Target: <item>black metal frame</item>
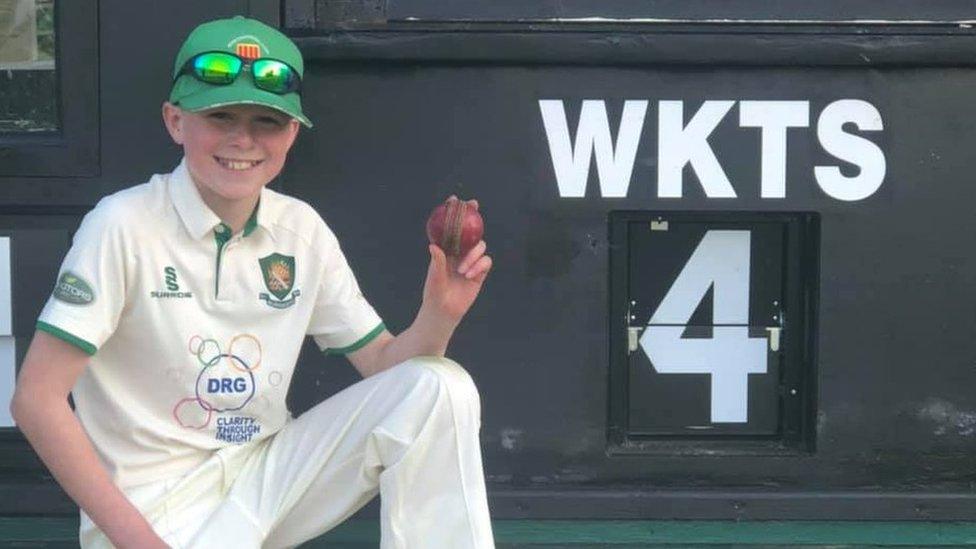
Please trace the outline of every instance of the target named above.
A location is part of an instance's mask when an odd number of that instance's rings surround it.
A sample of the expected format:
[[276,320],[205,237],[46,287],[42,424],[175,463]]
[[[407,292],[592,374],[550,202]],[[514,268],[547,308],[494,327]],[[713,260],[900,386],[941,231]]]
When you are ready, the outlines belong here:
[[[62,116],[62,131],[41,136],[22,134],[0,134],[0,180],[5,178],[16,187],[20,202],[0,205],[0,217],[9,215],[24,216],[26,224],[63,228],[70,233],[76,229],[81,218],[97,202],[100,174],[100,117],[99,46],[100,0],[58,0],[56,9],[57,39],[58,94]],[[77,517],[78,507],[58,485],[18,428],[2,428],[0,432],[0,471],[4,477],[0,489],[0,515],[9,516],[45,515]],[[239,0],[247,14],[272,25],[278,26],[281,9],[279,0]],[[14,318],[14,332],[17,339],[17,362],[19,366],[32,336],[35,318]],[[66,184],[75,187],[93,185],[85,192],[72,193],[66,198],[59,194]],[[51,222],[51,217],[62,217],[66,220],[60,225]],[[14,294],[12,307],[17,308],[18,296]]]
[[[684,211],[678,212],[648,211],[614,211],[609,214],[609,346],[607,455],[807,455],[815,450],[816,384],[816,366],[815,359],[817,286],[818,282],[819,217],[817,213]],[[778,435],[750,436],[745,435],[667,436],[642,434],[630,428],[628,375],[630,359],[627,351],[628,301],[629,224],[635,222],[663,220],[722,224],[723,228],[748,227],[756,223],[780,223],[786,230],[784,257],[784,309],[791,312],[783,341],[783,367],[780,374],[780,397],[784,410]]]
[[929,5],[921,7],[913,3],[824,1],[813,3],[791,0],[774,5],[746,0],[702,0],[680,3],[657,0],[626,0],[611,4],[585,0],[526,2],[514,0],[487,3],[468,0],[447,3],[436,0],[352,0],[332,3],[321,0],[284,0],[280,11],[282,27],[295,38],[309,62],[377,61],[382,62],[421,62],[627,66],[631,65],[730,66],[972,66],[976,61],[976,15],[970,6]]
[[[52,478],[47,469],[30,446],[18,427],[0,428],[0,468],[4,480],[0,488],[0,515],[46,514],[75,516],[78,509]],[[6,232],[10,217],[18,217],[18,228],[63,228],[69,235],[76,229],[81,218],[91,207],[85,206],[18,206],[2,205],[0,210],[0,232]],[[33,319],[17,316],[16,311],[22,307],[22,297],[12,284],[11,306],[14,312],[13,332],[17,343],[16,360],[18,367],[22,362],[33,334]],[[13,239],[11,250],[12,255],[19,243]]]
[[83,176],[95,176],[100,174],[99,112],[98,87],[98,0],[80,1],[60,0],[55,5],[57,92],[60,130],[56,132],[24,133],[0,133],[0,177]]
[[381,29],[288,29],[309,63],[365,61],[385,63],[436,63],[598,66],[740,66],[935,67],[973,66],[976,62],[976,37],[971,29],[945,24],[907,25],[857,25],[853,26],[756,24],[670,24],[581,26],[577,25],[418,24],[390,25]]
[[[0,205],[0,234],[7,234],[13,218],[18,218],[16,225],[20,230],[29,228],[62,229],[72,237],[84,215],[91,209],[87,206],[20,206]],[[23,470],[45,470],[28,443],[18,427],[2,427],[0,431],[0,470],[5,472]],[[11,306],[14,316],[12,324],[13,335],[17,341],[16,360],[19,370],[34,332],[34,322],[37,315],[24,315],[19,317],[15,314],[22,309],[21,295],[16,291],[16,286],[11,284]],[[11,243],[11,255],[19,245],[14,239]]]
[[753,0],[697,0],[689,2],[675,2],[667,0],[618,0],[612,3],[589,0],[496,0],[488,3],[475,0],[457,0],[450,2],[438,0],[359,0],[336,2],[332,0],[284,0],[290,18],[318,21],[319,25],[347,26],[371,20],[363,17],[373,11],[372,20],[393,21],[455,21],[534,22],[585,20],[596,25],[611,20],[638,22],[643,21],[799,21],[803,22],[910,21],[964,22],[973,20],[972,6],[964,3],[939,3],[897,2],[880,0],[862,1],[855,4],[841,0],[760,2]]

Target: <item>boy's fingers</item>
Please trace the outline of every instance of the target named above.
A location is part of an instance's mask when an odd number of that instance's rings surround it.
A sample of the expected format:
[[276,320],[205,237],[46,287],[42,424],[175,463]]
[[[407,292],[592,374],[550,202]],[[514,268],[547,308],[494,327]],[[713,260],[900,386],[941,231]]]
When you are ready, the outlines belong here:
[[487,246],[485,241],[481,240],[469,251],[460,263],[458,267],[458,273],[463,274],[476,262],[478,258],[484,255]]
[[475,280],[479,282],[483,281],[492,267],[493,262],[490,256],[484,255],[475,264],[465,275],[466,278],[470,280]]
[[[470,207],[473,207],[476,211],[480,208],[480,204],[477,199],[473,199],[465,201]],[[448,198],[448,200],[455,199],[459,199],[456,194],[451,194]]]

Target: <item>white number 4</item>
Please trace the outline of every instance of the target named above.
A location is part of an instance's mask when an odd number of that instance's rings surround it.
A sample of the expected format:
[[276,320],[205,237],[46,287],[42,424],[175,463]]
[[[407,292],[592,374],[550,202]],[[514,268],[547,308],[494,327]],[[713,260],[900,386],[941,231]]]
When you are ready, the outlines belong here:
[[[711,230],[706,233],[653,315],[640,339],[640,343],[656,371],[663,374],[711,374],[711,422],[742,423],[747,421],[748,393],[748,374],[762,374],[767,372],[766,338],[749,338],[750,230]],[[682,338],[682,334],[695,310],[708,290],[713,284],[713,337],[706,339]]]

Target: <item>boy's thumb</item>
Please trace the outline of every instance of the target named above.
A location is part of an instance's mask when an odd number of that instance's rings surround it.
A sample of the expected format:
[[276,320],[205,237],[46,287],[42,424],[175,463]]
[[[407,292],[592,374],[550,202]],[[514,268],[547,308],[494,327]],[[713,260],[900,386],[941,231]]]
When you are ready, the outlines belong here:
[[428,248],[431,258],[431,260],[438,269],[442,268],[445,261],[444,255],[441,249],[433,244],[429,244]]

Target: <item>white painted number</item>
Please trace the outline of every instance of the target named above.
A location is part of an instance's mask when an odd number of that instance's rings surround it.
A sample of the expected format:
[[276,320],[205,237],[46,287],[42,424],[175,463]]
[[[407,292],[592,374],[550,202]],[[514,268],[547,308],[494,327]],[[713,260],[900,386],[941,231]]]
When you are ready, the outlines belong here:
[[[706,233],[653,315],[640,340],[641,345],[656,371],[663,374],[711,374],[711,422],[716,423],[742,423],[747,421],[748,389],[748,374],[762,374],[767,372],[766,338],[750,338],[748,334],[750,262],[750,232],[746,230],[711,230]],[[708,290],[713,285],[713,338],[697,339],[681,337],[695,310]]]

